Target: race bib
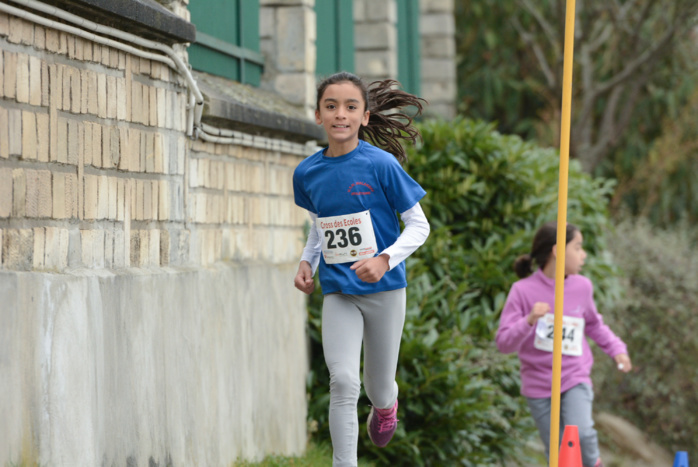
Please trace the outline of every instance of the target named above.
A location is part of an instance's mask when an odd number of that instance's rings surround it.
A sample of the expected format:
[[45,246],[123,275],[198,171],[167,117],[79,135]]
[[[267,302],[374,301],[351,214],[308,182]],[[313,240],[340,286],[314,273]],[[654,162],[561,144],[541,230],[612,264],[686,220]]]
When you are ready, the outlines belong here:
[[366,258],[371,258],[377,254],[377,246],[369,209],[362,212],[338,216],[318,218],[317,225],[322,236],[322,250],[324,259],[327,264],[354,262]]
[[[585,321],[583,318],[566,316],[563,315],[562,342],[562,354],[573,356],[582,356],[583,345]],[[534,345],[537,349],[550,352],[553,352],[554,318],[554,314],[548,313],[539,319],[537,323]]]

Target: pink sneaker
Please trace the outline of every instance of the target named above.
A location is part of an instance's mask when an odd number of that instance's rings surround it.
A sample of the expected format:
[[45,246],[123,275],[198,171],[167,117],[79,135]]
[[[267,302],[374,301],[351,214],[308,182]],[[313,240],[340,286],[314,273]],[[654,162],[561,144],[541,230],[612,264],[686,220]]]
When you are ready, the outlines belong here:
[[391,409],[379,409],[372,407],[367,420],[367,429],[369,437],[374,444],[379,447],[385,447],[391,440],[396,430],[398,419],[396,418],[398,405],[397,400]]
[[598,458],[596,462],[594,467],[604,467],[604,465],[601,459],[602,458]]

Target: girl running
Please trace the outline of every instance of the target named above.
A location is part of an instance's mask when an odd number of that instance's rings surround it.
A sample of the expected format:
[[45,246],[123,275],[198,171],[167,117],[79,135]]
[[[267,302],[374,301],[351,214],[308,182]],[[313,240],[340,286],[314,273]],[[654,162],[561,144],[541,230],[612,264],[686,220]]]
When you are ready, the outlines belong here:
[[[400,138],[414,143],[419,134],[412,124],[412,118],[399,111],[408,105],[422,112],[422,99],[393,87],[398,83],[391,80],[372,83],[369,88],[354,74],[343,72],[328,77],[318,85],[315,116],[317,124],[323,125],[329,145],[301,162],[293,174],[295,203],[309,212],[313,224],[294,281],[295,287],[308,295],[314,291],[313,277],[317,264],[323,294],[322,333],[324,357],[330,373],[329,425],[333,448],[333,466],[357,466],[358,423],[357,406],[360,390],[360,361],[362,342],[364,349],[364,386],[372,407],[367,421],[369,437],[376,446],[384,447],[391,439],[397,427],[398,387],[395,380],[399,348],[405,317],[406,278],[404,260],[426,241],[430,228],[418,201],[427,193],[399,165],[406,157]],[[368,143],[367,139],[386,148],[387,152]],[[406,227],[400,231],[400,218]]]
[[[558,253],[556,246],[556,223],[549,223],[541,227],[535,235],[531,253],[519,257],[514,264],[515,271],[522,279],[513,284],[502,312],[496,342],[500,351],[506,353],[517,352],[520,362],[521,392],[526,398],[543,442],[549,455],[551,403],[554,297],[556,260]],[[619,370],[628,373],[632,368],[625,343],[605,325],[595,306],[592,281],[579,274],[587,255],[582,246],[583,238],[579,229],[568,223],[566,231],[562,358],[560,416],[560,440],[566,424],[578,426],[584,467],[602,467],[596,432],[592,418],[593,389],[590,374],[593,363],[593,356],[586,337],[593,339],[605,353],[614,359]],[[538,269],[532,270],[533,261],[538,265]]]

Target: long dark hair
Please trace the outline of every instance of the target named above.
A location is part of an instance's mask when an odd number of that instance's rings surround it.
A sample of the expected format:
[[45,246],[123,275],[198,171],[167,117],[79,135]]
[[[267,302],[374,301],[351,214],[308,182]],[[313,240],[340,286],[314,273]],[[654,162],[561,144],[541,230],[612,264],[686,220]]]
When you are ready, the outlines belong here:
[[[332,75],[321,81],[317,88],[316,110],[319,110],[321,98],[329,85],[345,82],[353,83],[361,92],[367,109],[370,113],[368,125],[360,127],[358,137],[384,149],[394,155],[402,163],[408,159],[400,140],[410,141],[414,144],[421,136],[416,128],[412,126],[414,118],[421,114],[425,100],[395,87],[401,85],[398,81],[391,79],[372,82],[368,86],[357,76],[351,73],[343,71]],[[414,114],[410,115],[401,110],[405,107],[412,107],[416,109]]]
[[[531,252],[518,257],[514,263],[514,269],[518,277],[522,278],[530,275],[533,271],[532,267],[534,262],[541,268],[545,266],[549,259],[552,251],[552,247],[557,243],[557,224],[554,222],[549,222],[539,228],[534,237]],[[566,229],[566,245],[574,238],[575,233],[581,231],[575,225],[568,223]]]

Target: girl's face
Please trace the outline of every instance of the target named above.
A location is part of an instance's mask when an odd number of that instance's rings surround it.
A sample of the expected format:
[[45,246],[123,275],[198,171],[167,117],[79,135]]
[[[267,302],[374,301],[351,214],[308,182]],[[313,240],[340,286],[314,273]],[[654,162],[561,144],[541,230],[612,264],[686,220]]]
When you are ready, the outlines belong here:
[[350,82],[341,82],[327,86],[320,100],[319,107],[315,114],[317,124],[323,125],[330,143],[348,143],[357,140],[360,127],[368,124],[369,116],[363,96],[359,88]]
[[565,275],[575,274],[579,274],[584,263],[584,261],[587,255],[582,247],[583,237],[580,231],[576,231],[572,240],[566,245],[565,256]]

